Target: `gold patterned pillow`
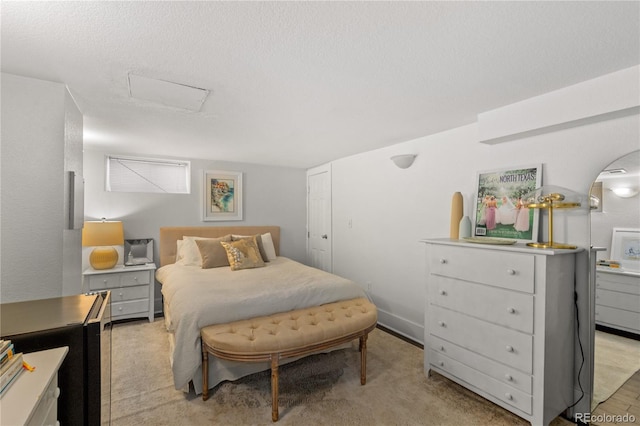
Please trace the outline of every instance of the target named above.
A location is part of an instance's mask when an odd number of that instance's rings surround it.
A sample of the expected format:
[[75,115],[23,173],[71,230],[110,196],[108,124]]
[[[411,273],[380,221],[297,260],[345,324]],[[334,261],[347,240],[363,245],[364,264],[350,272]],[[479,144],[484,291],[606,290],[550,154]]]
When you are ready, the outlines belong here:
[[226,251],[230,266],[233,271],[237,270],[261,267],[265,266],[259,251],[255,238],[250,239],[242,239],[237,241],[227,242],[220,242]]

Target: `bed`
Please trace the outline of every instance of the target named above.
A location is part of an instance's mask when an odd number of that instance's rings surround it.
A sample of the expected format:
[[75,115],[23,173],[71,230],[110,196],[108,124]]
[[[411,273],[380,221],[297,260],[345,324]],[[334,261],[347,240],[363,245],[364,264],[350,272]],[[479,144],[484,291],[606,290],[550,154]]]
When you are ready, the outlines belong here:
[[[279,255],[280,228],[276,226],[243,226],[225,227],[210,226],[206,227],[160,227],[160,266],[155,275],[161,284],[166,329],[169,334],[171,363],[175,388],[188,391],[191,384],[197,395],[202,392],[200,331],[202,327],[298,309],[367,296],[363,289],[353,281],[313,268]],[[216,240],[200,241],[196,246],[201,256],[197,263],[194,254],[194,242],[202,238],[210,239],[224,237],[227,242],[231,234],[234,240],[259,235],[261,257],[268,258],[264,266],[235,270],[230,266],[202,267],[202,263],[211,266],[210,257],[205,250],[209,243],[215,245],[218,252],[221,244]],[[235,380],[241,377],[270,368],[269,363],[257,364],[233,362],[209,357],[209,387],[213,387],[225,380]]]

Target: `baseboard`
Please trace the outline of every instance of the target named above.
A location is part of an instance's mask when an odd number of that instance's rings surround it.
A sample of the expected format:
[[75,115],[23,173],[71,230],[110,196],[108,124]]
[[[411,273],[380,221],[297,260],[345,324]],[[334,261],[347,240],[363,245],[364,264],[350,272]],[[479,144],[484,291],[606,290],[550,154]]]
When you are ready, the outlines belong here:
[[378,325],[384,327],[385,331],[389,331],[395,334],[423,346],[424,340],[424,326],[400,317],[384,310],[378,307]]

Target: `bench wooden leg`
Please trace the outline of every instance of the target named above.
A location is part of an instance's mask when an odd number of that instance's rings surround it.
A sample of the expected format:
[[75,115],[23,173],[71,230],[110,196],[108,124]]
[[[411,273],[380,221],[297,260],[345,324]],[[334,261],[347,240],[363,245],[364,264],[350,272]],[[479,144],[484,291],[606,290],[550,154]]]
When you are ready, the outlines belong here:
[[209,396],[208,381],[208,352],[203,347],[202,356],[202,367],[201,365],[202,373],[202,377],[203,387],[202,394],[203,402],[207,400]]
[[359,338],[360,342],[359,346],[360,348],[361,362],[361,385],[365,385],[366,383],[366,346],[368,334],[365,334]]
[[271,357],[271,376],[272,398],[272,421],[274,422],[278,421],[279,416],[278,407],[278,355],[274,353]]

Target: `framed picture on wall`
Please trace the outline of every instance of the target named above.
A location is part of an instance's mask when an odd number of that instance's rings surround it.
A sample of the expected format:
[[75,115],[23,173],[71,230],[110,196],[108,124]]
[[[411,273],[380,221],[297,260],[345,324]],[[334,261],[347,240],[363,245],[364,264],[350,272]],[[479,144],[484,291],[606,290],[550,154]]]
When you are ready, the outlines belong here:
[[640,229],[624,228],[613,228],[612,236],[611,255],[611,259],[619,262],[621,267],[626,270],[640,271]]
[[537,241],[538,236],[539,210],[527,208],[523,200],[523,196],[541,186],[542,176],[542,164],[517,167],[478,172],[476,183],[477,187],[474,212],[473,236],[513,239],[520,241]]
[[203,221],[224,221],[243,220],[242,203],[242,172],[213,170],[208,171],[204,171],[203,194]]

